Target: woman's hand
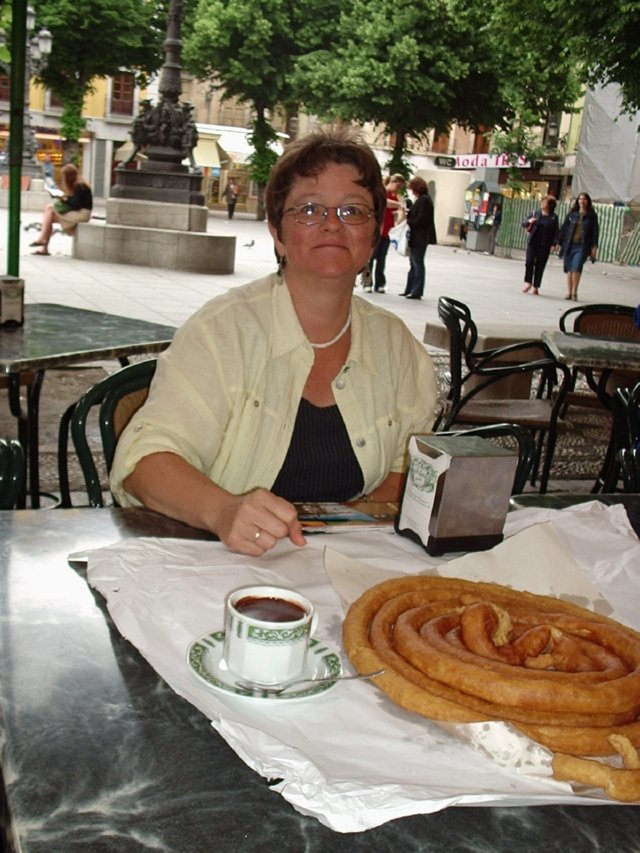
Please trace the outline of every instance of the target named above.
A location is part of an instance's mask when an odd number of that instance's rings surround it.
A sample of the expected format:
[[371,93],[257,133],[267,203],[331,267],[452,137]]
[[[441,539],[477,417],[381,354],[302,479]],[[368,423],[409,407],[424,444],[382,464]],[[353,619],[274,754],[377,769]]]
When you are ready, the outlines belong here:
[[230,495],[218,513],[216,531],[222,542],[231,550],[253,556],[259,556],[272,548],[280,539],[289,538],[294,545],[302,546],[306,544],[295,508],[292,504],[265,489],[257,489],[244,495]]
[[258,489],[243,495],[234,495],[217,485],[182,457],[170,452],[157,452],[142,458],[123,483],[125,490],[145,506],[189,525],[212,532],[231,550],[252,556],[259,556],[274,547],[277,541],[288,537],[294,545],[302,546],[306,544],[294,505],[265,489]]

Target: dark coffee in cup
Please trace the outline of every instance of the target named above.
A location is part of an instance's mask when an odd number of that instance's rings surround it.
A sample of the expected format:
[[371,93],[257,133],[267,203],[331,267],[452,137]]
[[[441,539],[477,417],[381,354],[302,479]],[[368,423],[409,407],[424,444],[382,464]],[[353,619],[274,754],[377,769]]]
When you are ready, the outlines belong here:
[[293,602],[281,598],[248,596],[238,600],[233,606],[237,612],[257,620],[269,622],[291,622],[303,619],[306,615],[305,609]]

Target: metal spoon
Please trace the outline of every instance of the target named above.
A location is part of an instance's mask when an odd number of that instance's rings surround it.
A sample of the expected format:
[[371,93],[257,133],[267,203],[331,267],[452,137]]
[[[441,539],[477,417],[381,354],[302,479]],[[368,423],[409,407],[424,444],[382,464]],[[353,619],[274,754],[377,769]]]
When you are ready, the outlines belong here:
[[348,680],[369,679],[384,674],[385,670],[381,669],[370,673],[350,675],[330,676],[315,678],[298,679],[284,684],[269,684],[269,685],[254,681],[244,680],[237,681],[235,685],[238,689],[249,691],[258,691],[270,695],[279,695],[295,686],[306,683],[311,684]]

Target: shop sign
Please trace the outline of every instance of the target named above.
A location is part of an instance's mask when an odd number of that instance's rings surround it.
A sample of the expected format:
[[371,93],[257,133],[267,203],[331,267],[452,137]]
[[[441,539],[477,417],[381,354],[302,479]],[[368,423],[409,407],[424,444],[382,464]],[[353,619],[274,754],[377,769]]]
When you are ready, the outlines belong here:
[[[506,154],[467,154],[465,155],[456,155],[450,159],[455,159],[455,168],[460,169],[491,168],[507,168],[513,165],[510,156]],[[515,164],[519,168],[530,168],[531,164],[529,160],[521,154]]]

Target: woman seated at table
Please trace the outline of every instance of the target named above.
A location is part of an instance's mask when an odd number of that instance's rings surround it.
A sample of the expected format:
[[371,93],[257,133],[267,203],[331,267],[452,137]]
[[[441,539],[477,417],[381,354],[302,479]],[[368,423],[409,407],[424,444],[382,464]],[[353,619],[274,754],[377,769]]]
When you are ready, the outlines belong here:
[[183,325],[166,352],[161,355],[147,402],[136,414],[119,441],[111,478],[112,492],[121,505],[142,505],[216,534],[233,551],[260,556],[286,537],[299,546],[305,543],[292,501],[345,501],[366,495],[373,500],[397,500],[409,435],[429,431],[437,398],[433,365],[423,347],[396,316],[353,295],[356,277],[366,264],[379,235],[386,202],[379,166],[370,149],[348,134],[313,134],[289,144],[274,168],[266,192],[267,213],[278,260],[278,271],[211,300]]
[[91,188],[79,175],[77,167],[69,163],[63,166],[61,172],[61,180],[63,195],[45,206],[41,228],[38,237],[30,245],[34,247],[40,247],[32,254],[39,255],[49,255],[49,242],[52,236],[54,223],[60,223],[63,231],[68,234],[72,234],[79,222],[86,222],[90,221],[93,204],[93,200]]

